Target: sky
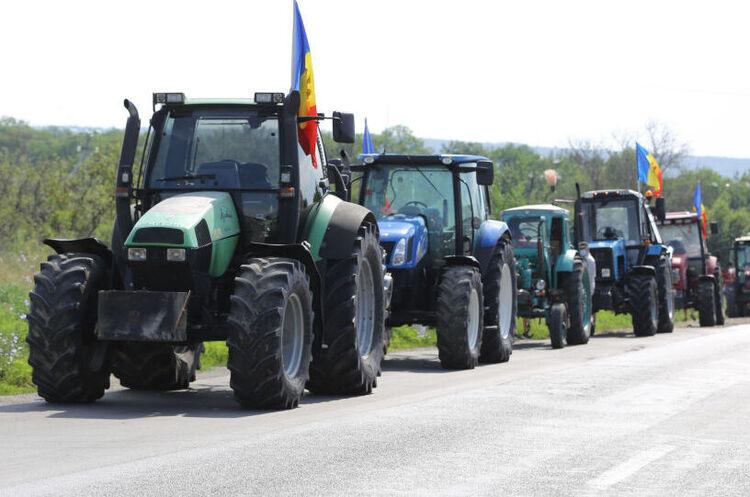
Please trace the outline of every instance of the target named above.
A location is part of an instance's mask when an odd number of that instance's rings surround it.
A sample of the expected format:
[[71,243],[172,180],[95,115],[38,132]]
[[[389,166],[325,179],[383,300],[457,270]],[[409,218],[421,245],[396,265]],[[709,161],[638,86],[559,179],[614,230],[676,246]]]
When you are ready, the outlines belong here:
[[[645,141],[645,124],[654,120],[671,129],[697,155],[750,157],[750,65],[747,58],[750,35],[747,25],[750,3],[738,1],[544,1],[298,0],[311,47],[319,112],[338,110],[356,113],[359,132],[366,116],[373,132],[398,124],[407,125],[419,137],[486,142],[514,142],[540,146],[565,146],[571,141],[588,140],[605,145],[625,134]],[[0,8],[0,116],[11,116],[38,125],[67,125],[123,128],[126,116],[121,99],[128,97],[138,105],[144,123],[151,110],[152,91],[181,91],[192,97],[244,97],[259,91],[288,91],[291,79],[292,0],[198,1],[67,1],[5,0]]]

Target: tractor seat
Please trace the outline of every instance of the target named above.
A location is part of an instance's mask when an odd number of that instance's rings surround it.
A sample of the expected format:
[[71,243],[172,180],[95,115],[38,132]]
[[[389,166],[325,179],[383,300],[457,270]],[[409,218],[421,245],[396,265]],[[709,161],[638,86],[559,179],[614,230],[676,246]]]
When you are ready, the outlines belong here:
[[415,205],[407,205],[400,208],[398,212],[400,214],[402,214],[408,217],[415,217],[423,214],[422,209],[421,209]]
[[227,161],[222,161],[203,163],[197,168],[196,173],[198,175],[212,175],[216,178],[214,180],[218,186],[226,188],[240,188],[238,165],[235,161],[225,160]]

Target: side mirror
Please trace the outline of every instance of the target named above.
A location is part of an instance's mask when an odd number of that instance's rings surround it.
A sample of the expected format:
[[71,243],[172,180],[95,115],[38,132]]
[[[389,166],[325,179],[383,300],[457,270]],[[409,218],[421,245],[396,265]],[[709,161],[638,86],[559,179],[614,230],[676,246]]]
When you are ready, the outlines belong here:
[[666,208],[665,199],[662,197],[656,199],[655,203],[654,212],[655,217],[661,222],[665,221],[666,215]]
[[354,115],[349,113],[333,112],[333,138],[335,142],[351,144],[355,143],[355,130]]
[[714,221],[709,223],[710,231],[711,235],[715,235],[719,234],[719,227],[717,222]]
[[482,161],[477,163],[476,176],[477,184],[485,186],[491,186],[494,181],[494,167],[492,161]]

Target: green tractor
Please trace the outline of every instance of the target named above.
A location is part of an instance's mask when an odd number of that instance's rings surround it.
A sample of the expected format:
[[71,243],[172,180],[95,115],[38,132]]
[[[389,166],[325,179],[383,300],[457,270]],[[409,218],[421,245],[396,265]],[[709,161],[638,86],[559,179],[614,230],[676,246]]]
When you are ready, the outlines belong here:
[[[90,402],[102,397],[113,373],[126,388],[152,390],[184,389],[194,380],[205,341],[226,341],[232,390],[242,407],[281,409],[297,407],[305,388],[314,393],[347,395],[371,393],[381,368],[387,285],[375,216],[365,208],[345,201],[346,187],[337,169],[328,165],[321,141],[307,154],[299,143],[300,126],[326,117],[298,117],[300,94],[256,93],[254,99],[194,100],[180,93],[154,94],[154,108],[139,168],[134,168],[141,123],[134,104],[124,101],[129,113],[116,181],[116,218],[111,247],[94,238],[43,241],[57,252],[41,265],[31,296],[28,339],[34,384],[47,402]],[[333,113],[334,140],[349,144],[355,139],[352,114]],[[329,175],[336,187],[335,194],[329,184]]]
[[545,318],[549,331],[552,347],[556,349],[564,347],[565,343],[572,345],[587,343],[593,330],[592,298],[593,282],[590,272],[593,261],[587,254],[574,248],[570,237],[571,229],[568,211],[553,204],[525,206],[504,210],[501,217],[511,231],[516,262],[518,289],[518,316],[524,318],[526,324],[532,318]]

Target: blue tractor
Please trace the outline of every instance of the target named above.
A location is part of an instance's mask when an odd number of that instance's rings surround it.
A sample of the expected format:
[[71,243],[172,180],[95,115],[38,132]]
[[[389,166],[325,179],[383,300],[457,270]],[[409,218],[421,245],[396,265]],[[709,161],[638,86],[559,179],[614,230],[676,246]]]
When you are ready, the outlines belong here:
[[493,163],[484,157],[461,155],[415,155],[369,154],[361,156],[362,164],[353,166],[352,190],[358,190],[359,203],[376,214],[380,235],[380,242],[386,253],[387,268],[393,279],[393,293],[387,327],[418,324],[436,327],[440,362],[445,369],[471,369],[479,362],[495,363],[509,361],[516,325],[516,272],[510,233],[505,223],[490,219],[489,185],[493,182]]
[[577,199],[575,206],[575,227],[577,240],[587,242],[590,252],[596,263],[596,279],[593,306],[594,312],[606,309],[619,313],[631,313],[634,335],[639,336],[651,336],[658,332],[663,333],[673,332],[674,306],[674,294],[672,278],[672,248],[663,243],[655,219],[663,220],[666,216],[664,199],[657,199],[653,211],[647,199],[639,193],[631,190],[616,189],[586,192]]

